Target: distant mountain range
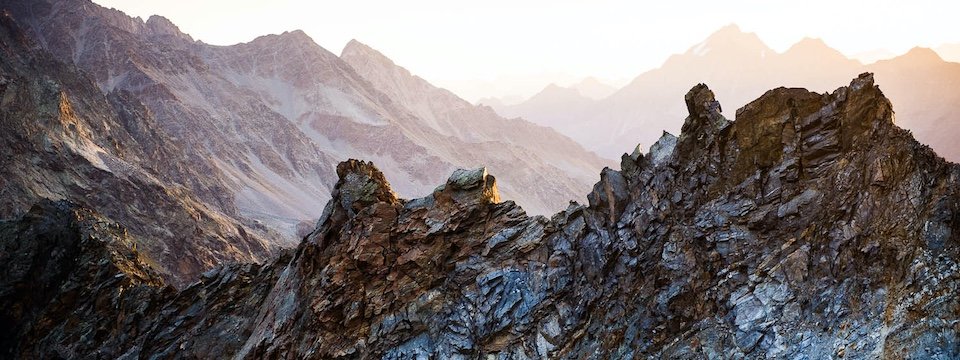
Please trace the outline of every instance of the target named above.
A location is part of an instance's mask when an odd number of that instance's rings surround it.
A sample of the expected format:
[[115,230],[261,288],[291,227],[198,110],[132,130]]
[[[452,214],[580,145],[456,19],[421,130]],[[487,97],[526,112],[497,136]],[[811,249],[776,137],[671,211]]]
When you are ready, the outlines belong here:
[[[562,92],[577,93],[578,97],[582,97],[597,100],[602,99],[616,92],[619,89],[593,77],[586,77],[578,82],[567,86],[562,86],[555,83],[549,84],[545,89],[534,95],[535,97],[545,92]],[[496,109],[500,109],[504,107],[518,104],[530,100],[516,97],[485,97],[475,102],[479,105],[483,105],[490,106]]]
[[867,65],[848,58],[819,39],[804,39],[781,54],[771,49],[754,34],[743,32],[735,24],[721,29],[684,53],[672,56],[659,68],[641,74],[629,84],[608,97],[596,100],[551,86],[524,102],[516,105],[489,104],[505,117],[521,117],[539,124],[552,127],[573,138],[588,148],[607,158],[618,158],[623,151],[636,145],[649,146],[665,131],[678,133],[686,108],[672,100],[681,97],[691,83],[708,83],[719,95],[729,111],[733,111],[772,88],[780,86],[800,87],[820,92],[831,91],[835,84],[864,72],[874,72],[878,81],[884,84],[884,91],[893,102],[898,124],[913,131],[918,140],[933,147],[938,153],[950,160],[960,160],[960,147],[949,134],[960,134],[960,122],[955,114],[960,102],[960,64],[946,62],[930,49],[917,48],[901,56]]
[[[354,43],[344,51],[344,59],[319,46],[301,30],[265,36],[234,46],[213,46],[193,39],[163,17],[153,16],[145,21],[85,0],[1,1],[11,42],[22,48],[6,48],[4,77],[7,148],[33,148],[37,156],[20,155],[4,166],[0,219],[23,213],[37,198],[69,199],[127,224],[161,208],[169,213],[171,225],[131,226],[137,238],[150,240],[145,253],[168,267],[163,269],[171,278],[190,277],[218,262],[260,260],[278,246],[291,244],[297,223],[319,219],[336,180],[335,164],[350,157],[372,160],[395,181],[398,193],[409,198],[428,194],[456,168],[487,167],[501,176],[498,182],[505,200],[515,200],[530,214],[546,214],[565,207],[569,200],[583,198],[607,162],[554,130],[521,120],[504,119],[488,108],[475,106],[412,75],[369,47]],[[217,229],[188,225],[191,219],[221,219]],[[24,98],[26,89],[31,97],[45,91],[59,94],[55,103],[48,97]],[[21,104],[25,113],[16,115],[8,104]],[[202,259],[201,263],[181,264],[176,258]],[[90,195],[90,189],[107,186],[107,192]],[[207,245],[191,239],[209,237]],[[48,179],[57,179],[61,187],[53,187]],[[41,107],[25,105],[31,101],[43,103]],[[62,125],[50,125],[51,116]],[[236,251],[212,251],[238,247]]]

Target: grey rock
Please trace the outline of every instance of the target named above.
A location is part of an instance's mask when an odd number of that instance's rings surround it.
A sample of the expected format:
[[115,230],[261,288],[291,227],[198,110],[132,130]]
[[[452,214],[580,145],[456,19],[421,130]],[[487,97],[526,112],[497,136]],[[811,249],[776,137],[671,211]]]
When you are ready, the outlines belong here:
[[488,175],[485,167],[469,170],[463,169],[459,169],[453,172],[453,173],[447,181],[448,185],[452,186],[458,190],[468,190],[475,189],[481,186]]
[[[340,165],[328,215],[296,249],[264,265],[226,265],[182,290],[167,288],[146,260],[138,261],[130,247],[136,242],[95,212],[79,209],[75,217],[35,212],[20,219],[0,222],[0,286],[0,307],[13,310],[3,317],[2,355],[23,358],[143,357],[232,358],[767,358],[956,358],[960,282],[955,219],[960,202],[958,166],[944,161],[893,124],[891,105],[866,74],[830,95],[798,89],[777,88],[739,110],[736,123],[723,119],[708,87],[695,86],[687,100],[690,112],[667,166],[637,165],[633,172],[604,171],[587,207],[572,204],[550,218],[528,216],[516,203],[495,201],[492,175],[458,176],[426,198],[409,200],[395,198],[383,175],[370,164],[351,160]],[[878,158],[893,159],[882,186],[875,186],[869,168]],[[803,141],[826,145],[804,154]]]
[[664,131],[660,138],[650,147],[650,150],[647,156],[655,166],[659,166],[669,160],[672,155],[678,139],[676,136]]

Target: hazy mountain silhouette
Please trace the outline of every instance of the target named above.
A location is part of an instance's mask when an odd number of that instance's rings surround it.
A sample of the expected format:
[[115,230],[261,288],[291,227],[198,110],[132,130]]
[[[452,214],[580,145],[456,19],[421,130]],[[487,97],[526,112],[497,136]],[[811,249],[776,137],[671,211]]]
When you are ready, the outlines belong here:
[[932,50],[917,47],[903,55],[867,66],[866,70],[874,72],[878,82],[883,81],[885,94],[891,99],[896,113],[896,124],[912,131],[917,140],[932,147],[938,154],[952,161],[960,161],[960,144],[956,140],[960,130],[960,116],[957,111],[960,107],[960,63],[946,62]]
[[[638,143],[649,147],[661,134],[661,130],[677,133],[685,108],[668,100],[681,96],[689,83],[706,83],[717,90],[718,98],[732,110],[761,95],[768,89],[780,86],[805,88],[819,92],[831,91],[835,84],[865,71],[874,72],[894,105],[899,125],[913,131],[920,142],[930,145],[942,156],[955,161],[960,159],[960,145],[955,144],[952,134],[960,133],[960,125],[955,114],[960,104],[960,64],[947,62],[930,49],[916,48],[901,56],[867,65],[848,58],[819,39],[805,38],[782,53],[777,53],[765,45],[755,34],[742,32],[735,24],[719,30],[684,53],[671,56],[661,67],[641,74],[629,84],[609,97],[601,100],[593,100],[557,91],[544,91],[521,104],[496,106],[496,110],[507,116],[522,117],[557,129],[605,157],[614,158]],[[938,51],[949,52],[951,46],[943,46]]]
[[593,77],[588,77],[575,84],[570,85],[569,88],[578,90],[582,96],[594,99],[601,99],[611,95],[618,90],[616,87],[605,83]]
[[561,86],[555,83],[550,83],[539,92],[530,97],[525,99],[511,96],[505,97],[485,97],[477,101],[477,105],[484,105],[489,106],[495,109],[501,109],[526,102],[532,103],[524,106],[528,108],[550,108],[552,102],[565,101],[571,101],[575,103],[583,102],[588,103],[592,100],[597,100],[605,98],[616,92],[618,88],[603,82],[593,77],[588,77],[576,83],[566,86]]

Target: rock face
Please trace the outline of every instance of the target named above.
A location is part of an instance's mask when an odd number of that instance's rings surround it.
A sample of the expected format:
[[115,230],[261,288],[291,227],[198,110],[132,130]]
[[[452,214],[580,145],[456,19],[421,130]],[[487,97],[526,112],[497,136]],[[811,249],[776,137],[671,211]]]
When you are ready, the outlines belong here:
[[231,196],[212,168],[192,161],[190,153],[161,131],[157,119],[129,92],[116,91],[105,94],[84,74],[54,58],[35,43],[9,13],[3,12],[0,19],[0,129],[0,218],[17,217],[41,199],[67,199],[122,223],[130,231],[143,254],[169,282],[179,285],[192,280],[202,272],[222,262],[255,262],[270,259],[283,237],[240,215]]
[[[109,221],[90,211],[64,201],[58,202],[44,201],[36,205],[18,221],[0,222],[0,274],[0,304],[5,310],[0,317],[3,357],[35,357],[42,354],[71,358],[94,355],[98,350],[98,343],[113,338],[123,338],[128,329],[114,324],[120,322],[129,325],[131,321],[116,317],[119,313],[145,305],[136,302],[162,290],[163,282],[139,255],[125,228]],[[83,334],[83,338],[67,343],[55,341],[62,337]],[[16,348],[23,349],[18,353],[10,352]]]
[[[0,326],[18,333],[4,344],[4,353],[27,358],[78,357],[384,358],[389,359],[428,358],[953,358],[960,357],[958,241],[960,237],[960,166],[948,163],[893,124],[891,105],[867,73],[827,95],[787,88],[774,89],[737,111],[736,122],[724,118],[710,88],[699,84],[684,97],[689,112],[679,137],[666,134],[650,154],[623,157],[624,170],[605,170],[585,206],[574,203],[550,218],[526,215],[513,201],[499,201],[494,179],[483,169],[458,171],[426,198],[398,199],[380,171],[368,162],[348,161],[337,166],[339,180],[318,227],[292,252],[267,265],[231,265],[209,273],[182,292],[167,290],[147,280],[145,264],[117,267],[111,257],[87,266],[124,269],[112,277],[80,277],[69,282],[81,288],[115,289],[108,298],[125,306],[104,306],[93,297],[52,297],[73,299],[75,308],[98,308],[99,318],[60,314],[56,304],[33,303],[29,316],[18,315]],[[38,213],[2,225],[6,236],[33,242]],[[25,292],[0,292],[1,304],[25,304]],[[22,264],[50,255],[37,250],[9,255]],[[35,287],[65,292],[59,281],[43,278]],[[88,334],[95,320],[101,345],[94,351]],[[30,332],[39,326],[63,329],[55,332]]]

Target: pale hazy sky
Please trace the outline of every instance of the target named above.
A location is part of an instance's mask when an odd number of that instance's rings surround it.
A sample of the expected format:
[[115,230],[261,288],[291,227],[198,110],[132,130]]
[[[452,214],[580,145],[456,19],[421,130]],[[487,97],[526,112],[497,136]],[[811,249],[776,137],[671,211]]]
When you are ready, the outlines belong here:
[[225,45],[249,41],[260,35],[302,29],[320,45],[337,54],[352,37],[379,50],[414,73],[475,101],[477,84],[486,81],[500,84],[489,89],[501,96],[509,94],[503,79],[516,79],[517,94],[526,95],[531,82],[568,82],[583,76],[626,80],[661,64],[670,54],[681,53],[724,25],[735,23],[744,31],[757,33],[768,45],[781,52],[803,37],[818,37],[849,56],[882,48],[898,55],[917,45],[935,47],[944,43],[960,43],[960,6],[952,0],[872,1],[816,0],[773,1],[751,0],[729,1],[691,1],[519,0],[466,1],[436,0],[375,1],[363,0],[319,1],[295,0],[93,0],[98,3],[145,19],[152,14],[164,15],[196,39],[212,44]]

